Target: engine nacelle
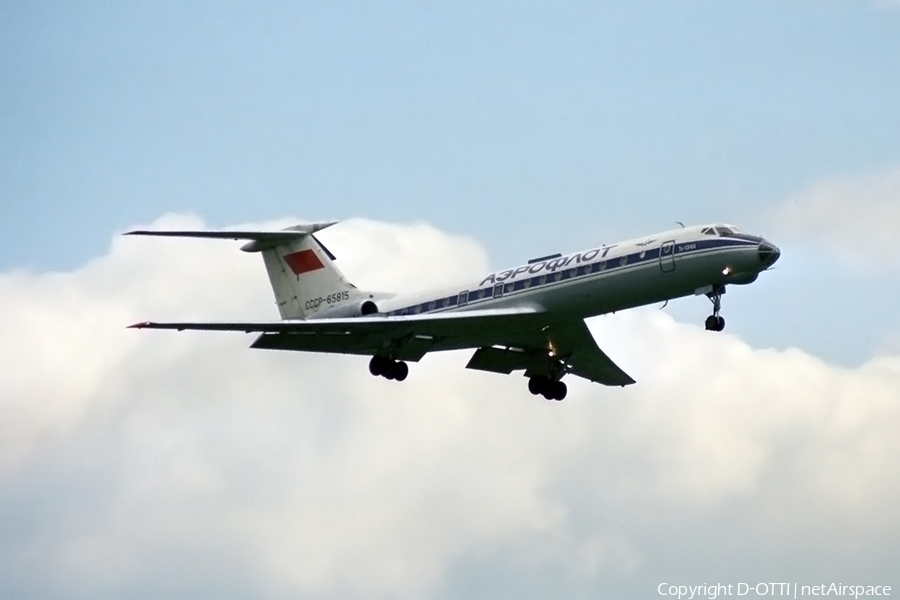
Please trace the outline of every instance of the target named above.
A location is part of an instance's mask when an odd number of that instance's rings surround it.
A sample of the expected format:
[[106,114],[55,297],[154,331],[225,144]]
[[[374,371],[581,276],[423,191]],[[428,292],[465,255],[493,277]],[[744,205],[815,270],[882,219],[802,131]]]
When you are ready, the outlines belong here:
[[314,314],[314,318],[350,318],[373,315],[379,312],[377,305],[371,298],[356,302],[349,302],[336,307],[326,309]]

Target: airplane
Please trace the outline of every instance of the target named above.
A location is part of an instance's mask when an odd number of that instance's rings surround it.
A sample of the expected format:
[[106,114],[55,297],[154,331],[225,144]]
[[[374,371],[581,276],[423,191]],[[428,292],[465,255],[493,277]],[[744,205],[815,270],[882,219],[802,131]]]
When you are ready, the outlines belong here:
[[760,236],[744,234],[732,225],[718,224],[691,226],[573,253],[541,256],[517,267],[493,272],[467,285],[403,296],[357,289],[335,266],[335,257],[314,235],[337,221],[302,224],[273,231],[129,231],[127,235],[245,240],[243,252],[261,253],[282,320],[237,322],[142,322],[129,326],[136,329],[239,331],[259,334],[251,348],[370,355],[369,373],[399,382],[408,378],[408,362],[418,362],[427,352],[475,349],[466,368],[505,374],[523,370],[531,393],[553,401],[565,399],[568,386],[561,380],[567,373],[609,386],[624,386],[636,383],[598,347],[585,323],[586,318],[693,295],[706,295],[712,303],[712,313],[705,321],[706,331],[723,331],[725,322],[719,311],[726,286],[750,284],[781,257],[779,248]]

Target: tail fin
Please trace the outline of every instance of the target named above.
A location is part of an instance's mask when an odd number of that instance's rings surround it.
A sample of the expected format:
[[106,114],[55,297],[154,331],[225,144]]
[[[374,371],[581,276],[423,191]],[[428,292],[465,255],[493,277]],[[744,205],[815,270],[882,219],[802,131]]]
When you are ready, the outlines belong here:
[[377,295],[361,291],[348,281],[333,262],[334,256],[313,236],[315,232],[335,224],[336,221],[298,225],[277,231],[131,231],[125,235],[142,235],[251,240],[240,249],[247,252],[261,252],[273,290],[278,308],[282,319],[305,319],[311,317],[348,317],[375,313],[378,309],[373,300]]
[[258,251],[262,254],[282,319],[303,319],[313,316],[351,316],[378,312],[374,302],[365,302],[374,296],[361,291],[351,284],[333,262],[334,257],[315,237],[313,233],[334,223],[295,226],[287,230],[302,232],[300,236],[286,240],[273,242],[253,241],[243,246],[242,250],[253,252]]

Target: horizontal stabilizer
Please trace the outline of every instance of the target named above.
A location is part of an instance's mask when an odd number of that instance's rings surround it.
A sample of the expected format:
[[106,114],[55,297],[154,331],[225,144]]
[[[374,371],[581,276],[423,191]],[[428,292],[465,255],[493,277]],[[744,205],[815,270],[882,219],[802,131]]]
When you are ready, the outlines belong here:
[[166,237],[176,237],[243,240],[251,241],[241,249],[250,252],[257,252],[265,249],[275,244],[295,240],[314,233],[337,223],[337,221],[322,222],[297,225],[280,230],[135,230],[127,232],[123,235],[132,235]]

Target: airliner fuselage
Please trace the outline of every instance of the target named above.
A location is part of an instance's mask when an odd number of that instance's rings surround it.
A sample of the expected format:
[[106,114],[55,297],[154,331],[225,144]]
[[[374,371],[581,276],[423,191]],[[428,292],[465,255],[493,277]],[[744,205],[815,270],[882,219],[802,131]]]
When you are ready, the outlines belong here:
[[491,273],[468,286],[388,300],[379,307],[386,314],[396,316],[455,310],[469,310],[517,306],[528,303],[547,311],[567,314],[575,318],[585,318],[691,295],[713,293],[727,284],[748,284],[780,257],[780,251],[762,237],[739,233],[733,226],[715,225],[684,228],[564,255],[556,255],[535,259],[519,267]]
[[466,367],[503,374],[522,369],[529,380],[529,391],[559,401],[567,394],[562,378],[569,373],[606,385],[629,385],[634,381],[600,350],[584,323],[585,318],[691,295],[708,295],[714,306],[705,323],[706,330],[721,331],[726,323],[719,313],[726,285],[751,283],[780,257],[780,250],[762,237],[740,233],[734,226],[714,225],[687,227],[565,255],[557,254],[534,259],[518,267],[491,273],[468,285],[404,296],[359,290],[335,267],[333,255],[315,238],[314,233],[334,223],[312,223],[275,231],[135,231],[130,234],[175,237],[225,238],[249,240],[241,249],[262,254],[281,317],[281,321],[138,323],[135,328],[258,332],[253,348],[369,355],[371,374],[402,381],[408,375],[407,361],[418,361],[428,352],[476,348]]

